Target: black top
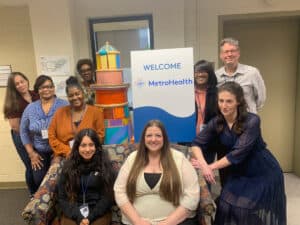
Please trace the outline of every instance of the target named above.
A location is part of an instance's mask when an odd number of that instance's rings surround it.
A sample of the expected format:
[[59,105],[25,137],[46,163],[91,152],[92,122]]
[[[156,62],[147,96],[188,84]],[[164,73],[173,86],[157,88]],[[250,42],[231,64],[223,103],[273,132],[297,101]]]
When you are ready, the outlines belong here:
[[161,176],[161,173],[144,173],[144,177],[146,182],[151,189],[153,189],[158,182]]
[[[91,223],[98,218],[104,215],[111,207],[113,203],[111,199],[105,195],[103,188],[101,174],[95,171],[87,174],[82,174],[81,178],[84,182],[84,189],[86,189],[85,200],[89,207],[89,216],[87,217]],[[79,184],[77,198],[74,203],[70,201],[65,190],[66,179],[63,173],[62,173],[59,180],[58,185],[58,202],[65,216],[75,221],[79,224],[83,217],[80,212],[79,208],[83,203],[83,193],[82,189],[81,184]]]
[[73,122],[76,127],[78,127],[80,125],[81,121],[80,119],[79,121],[75,121]]

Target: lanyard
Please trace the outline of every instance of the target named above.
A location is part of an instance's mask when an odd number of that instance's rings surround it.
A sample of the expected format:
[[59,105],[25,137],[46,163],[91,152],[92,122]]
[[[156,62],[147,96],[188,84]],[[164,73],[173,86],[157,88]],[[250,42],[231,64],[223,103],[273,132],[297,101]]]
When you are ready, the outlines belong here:
[[81,188],[83,196],[83,203],[84,205],[86,200],[85,197],[86,199],[86,194],[88,187],[89,182],[91,177],[91,173],[90,173],[87,178],[85,183],[82,175],[81,178]]

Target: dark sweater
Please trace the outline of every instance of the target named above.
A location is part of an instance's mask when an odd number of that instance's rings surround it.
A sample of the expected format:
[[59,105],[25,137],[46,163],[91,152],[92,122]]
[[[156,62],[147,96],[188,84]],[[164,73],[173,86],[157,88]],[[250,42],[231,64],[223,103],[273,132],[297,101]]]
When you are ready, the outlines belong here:
[[[100,173],[95,171],[88,173],[80,175],[83,181],[84,187],[86,191],[85,203],[87,203],[89,207],[89,215],[87,218],[91,223],[98,218],[102,216],[109,211],[113,203],[112,199],[108,198],[104,193],[102,181]],[[79,224],[84,217],[81,214],[79,208],[83,203],[83,193],[81,185],[78,188],[77,198],[76,202],[71,202],[68,198],[65,188],[66,179],[63,173],[62,173],[59,180],[58,185],[58,201],[59,205],[62,210],[64,215],[69,218],[75,221]]]

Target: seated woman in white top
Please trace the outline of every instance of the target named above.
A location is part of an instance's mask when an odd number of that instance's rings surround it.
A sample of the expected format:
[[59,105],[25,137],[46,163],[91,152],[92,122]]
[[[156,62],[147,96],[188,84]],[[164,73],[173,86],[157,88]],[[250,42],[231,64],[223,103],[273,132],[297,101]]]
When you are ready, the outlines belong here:
[[122,212],[122,221],[124,224],[141,225],[154,225],[181,224],[179,225],[197,224],[196,214],[195,211],[198,205],[200,187],[199,189],[198,179],[195,170],[183,154],[170,148],[166,131],[162,123],[157,120],[150,120],[143,130],[138,151],[136,151],[130,154],[120,171],[114,186],[115,196],[116,201]]

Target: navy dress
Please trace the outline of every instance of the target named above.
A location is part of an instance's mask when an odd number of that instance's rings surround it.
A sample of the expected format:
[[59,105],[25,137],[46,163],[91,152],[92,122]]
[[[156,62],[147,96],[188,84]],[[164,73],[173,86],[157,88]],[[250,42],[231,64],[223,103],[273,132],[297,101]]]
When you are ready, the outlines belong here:
[[283,174],[279,164],[270,151],[266,149],[266,145],[261,136],[260,124],[260,120],[258,116],[249,112],[241,135],[237,135],[228,127],[225,121],[223,130],[219,133],[217,131],[217,117],[211,120],[201,134],[196,137],[191,146],[199,146],[205,152],[210,142],[217,136],[219,136],[221,143],[226,146],[227,150],[226,156],[230,163],[230,174],[227,181],[222,189],[216,212],[215,225],[286,225],[286,200]]

